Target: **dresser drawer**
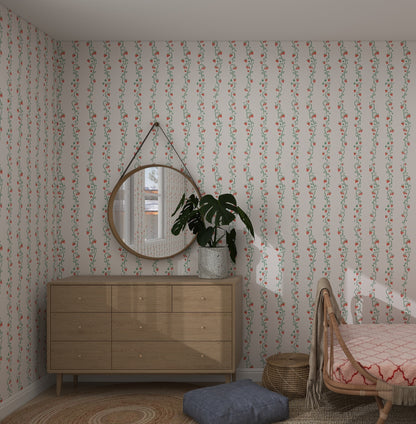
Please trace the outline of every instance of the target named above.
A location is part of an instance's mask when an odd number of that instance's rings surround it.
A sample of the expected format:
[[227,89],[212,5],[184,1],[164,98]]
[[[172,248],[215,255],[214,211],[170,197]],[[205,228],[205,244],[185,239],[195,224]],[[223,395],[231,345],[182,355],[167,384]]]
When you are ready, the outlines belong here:
[[111,341],[111,313],[51,313],[51,341]]
[[229,370],[232,366],[231,342],[122,342],[112,343],[112,364],[113,370],[140,370],[145,371],[170,370],[186,371],[191,370]]
[[102,286],[51,286],[51,312],[109,312],[111,309],[111,291],[110,287]]
[[55,370],[111,370],[111,342],[52,342],[50,356],[51,360],[50,369]]
[[173,286],[173,312],[232,312],[232,286],[178,286]]
[[152,286],[112,286],[112,308],[113,312],[171,312],[171,286]]
[[232,317],[230,313],[161,313],[157,314],[137,313],[113,313],[112,318],[112,341],[161,340],[170,341],[174,340],[183,341],[228,341],[232,339]]

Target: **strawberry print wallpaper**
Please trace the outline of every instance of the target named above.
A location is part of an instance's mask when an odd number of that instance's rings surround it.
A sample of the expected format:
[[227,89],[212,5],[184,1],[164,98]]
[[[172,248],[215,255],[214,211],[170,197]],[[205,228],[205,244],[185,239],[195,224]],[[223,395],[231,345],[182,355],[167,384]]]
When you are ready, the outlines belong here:
[[46,375],[46,284],[54,275],[54,253],[56,249],[54,231],[54,208],[53,189],[56,184],[56,173],[54,169],[54,148],[53,133],[55,88],[54,83],[54,45],[53,40],[0,5],[0,408],[5,400]]
[[[154,121],[158,121],[168,134],[203,194],[233,192],[254,224],[256,236],[254,240],[238,224],[237,263],[230,272],[242,275],[244,288],[244,357],[241,367],[261,368],[267,356],[280,351],[308,352],[316,281],[326,275],[333,284],[345,317],[354,322],[399,322],[411,320],[415,312],[416,287],[412,283],[415,276],[412,254],[416,225],[410,218],[415,205],[411,187],[415,177],[414,121],[416,90],[413,60],[416,44],[408,42],[295,42],[124,42],[64,42],[59,53],[57,130],[58,192],[56,208],[60,213],[57,218],[58,274],[195,274],[197,270],[197,245],[173,259],[156,261],[140,260],[119,247],[109,230],[106,217],[106,205],[112,189]],[[159,162],[180,166],[161,136],[153,136],[147,141],[135,165]]]
[[[4,399],[45,371],[44,309],[45,281],[74,274],[180,275],[197,273],[197,245],[171,259],[153,261],[137,258],[122,249],[112,235],[107,222],[107,205],[111,191],[153,123],[158,121],[169,137],[202,193],[220,194],[231,191],[254,223],[255,240],[237,223],[237,262],[229,272],[243,276],[243,359],[239,368],[262,369],[268,356],[277,352],[309,352],[316,282],[323,276],[329,277],[345,317],[349,322],[414,322],[416,293],[413,244],[416,240],[414,215],[416,80],[415,62],[416,43],[403,41],[292,41],[213,41],[88,41],[56,42],[0,9],[1,127],[1,227],[0,394]],[[158,163],[181,167],[180,161],[160,134],[151,135],[133,165]]]

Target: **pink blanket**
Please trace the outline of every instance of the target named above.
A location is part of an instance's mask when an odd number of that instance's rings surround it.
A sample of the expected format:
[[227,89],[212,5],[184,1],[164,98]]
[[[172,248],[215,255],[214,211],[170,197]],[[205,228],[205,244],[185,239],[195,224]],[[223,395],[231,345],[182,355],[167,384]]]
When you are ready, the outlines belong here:
[[[358,325],[340,325],[341,334],[346,344],[353,356],[361,366],[374,376],[390,384],[405,386],[411,386],[416,385],[416,324],[362,324]],[[341,347],[337,343],[334,335],[334,358],[333,379],[342,383],[361,384],[372,384],[356,371],[346,357]]]

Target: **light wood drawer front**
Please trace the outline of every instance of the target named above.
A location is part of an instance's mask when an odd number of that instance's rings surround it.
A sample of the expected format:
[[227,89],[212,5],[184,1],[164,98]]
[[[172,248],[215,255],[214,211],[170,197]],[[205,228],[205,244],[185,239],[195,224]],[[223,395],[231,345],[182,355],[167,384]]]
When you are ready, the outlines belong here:
[[112,318],[112,341],[119,341],[151,340],[182,341],[186,340],[190,341],[230,341],[232,338],[232,317],[230,313],[161,313],[157,314],[135,313],[113,313]]
[[111,341],[111,313],[51,313],[51,341]]
[[232,286],[173,286],[173,312],[232,312]]
[[111,342],[51,342],[51,369],[56,370],[111,370]]
[[222,370],[231,369],[232,364],[231,355],[232,348],[230,342],[122,342],[112,343],[112,364],[113,370],[186,370]]
[[113,312],[171,312],[171,286],[163,286],[112,286],[112,306]]
[[111,288],[103,286],[53,286],[51,289],[51,312],[109,312],[111,309]]

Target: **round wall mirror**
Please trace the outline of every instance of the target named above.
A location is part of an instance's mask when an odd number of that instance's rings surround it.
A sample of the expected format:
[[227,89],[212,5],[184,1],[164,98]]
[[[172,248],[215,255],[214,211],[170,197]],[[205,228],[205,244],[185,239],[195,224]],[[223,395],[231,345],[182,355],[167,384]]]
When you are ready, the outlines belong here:
[[161,259],[173,257],[183,251],[191,245],[195,239],[194,234],[188,229],[176,237],[170,232],[175,219],[172,215],[183,195],[187,197],[193,194],[200,198],[199,191],[192,179],[178,170],[165,165],[147,165],[128,172],[116,185],[110,197],[108,211],[109,224],[113,234],[122,247],[139,257],[149,259]]

